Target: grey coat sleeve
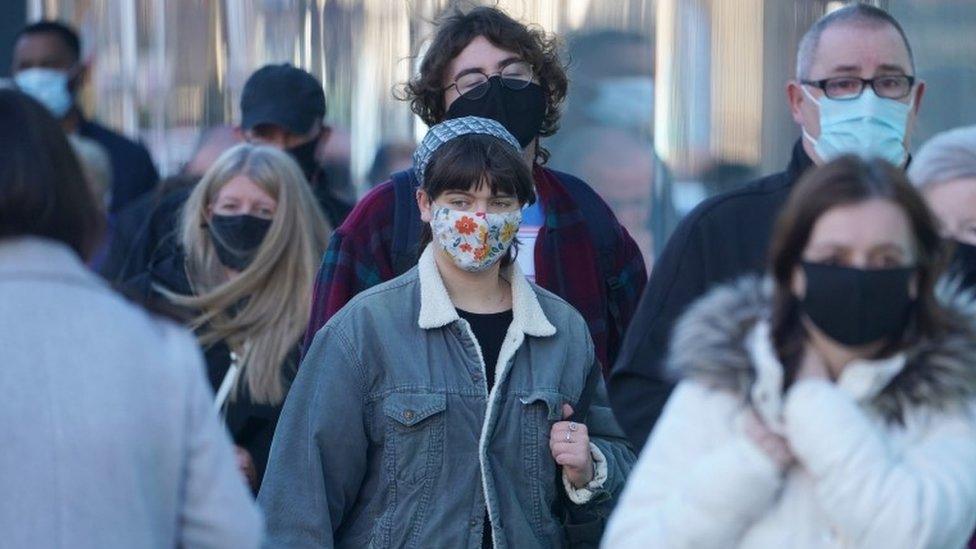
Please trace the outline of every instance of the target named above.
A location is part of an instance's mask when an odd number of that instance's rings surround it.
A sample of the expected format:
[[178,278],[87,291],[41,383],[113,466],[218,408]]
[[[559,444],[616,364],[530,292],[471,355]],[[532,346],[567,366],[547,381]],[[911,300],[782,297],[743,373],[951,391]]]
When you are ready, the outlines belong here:
[[267,516],[268,539],[265,547],[310,548],[334,547],[336,543],[334,536],[353,507],[366,471],[368,439],[364,421],[364,394],[362,371],[349,342],[341,332],[328,325],[317,334],[304,359],[286,400],[273,441],[268,466],[258,499]]
[[213,395],[204,373],[204,364],[196,344],[188,334],[180,334],[172,338],[184,348],[177,351],[188,371],[185,409],[186,433],[185,475],[183,479],[178,546],[190,548],[220,548],[224,547],[255,548],[260,546],[262,535],[262,521],[260,512],[238,468],[229,437],[213,408]]

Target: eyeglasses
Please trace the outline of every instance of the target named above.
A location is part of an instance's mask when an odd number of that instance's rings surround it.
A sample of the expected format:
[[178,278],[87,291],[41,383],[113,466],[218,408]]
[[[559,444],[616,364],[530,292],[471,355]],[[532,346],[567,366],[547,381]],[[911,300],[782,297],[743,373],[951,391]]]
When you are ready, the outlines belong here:
[[910,94],[915,82],[915,77],[906,75],[885,75],[870,79],[865,79],[857,77],[837,77],[813,81],[804,79],[801,84],[814,86],[820,88],[829,99],[852,100],[860,97],[866,86],[870,85],[876,95],[883,98],[892,99],[901,99]]
[[506,65],[499,73],[488,75],[480,71],[465,73],[444,89],[455,88],[461,96],[471,100],[478,100],[487,93],[490,87],[489,78],[495,76],[500,76],[501,84],[507,88],[514,90],[520,90],[526,88],[532,82],[534,75],[531,65],[523,60]]

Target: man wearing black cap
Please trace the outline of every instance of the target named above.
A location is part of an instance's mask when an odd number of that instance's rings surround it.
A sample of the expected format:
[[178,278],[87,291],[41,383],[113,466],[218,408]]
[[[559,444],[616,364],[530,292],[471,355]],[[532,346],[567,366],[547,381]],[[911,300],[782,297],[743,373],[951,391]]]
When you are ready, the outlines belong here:
[[326,177],[326,172],[316,159],[316,149],[328,140],[332,130],[323,124],[326,107],[324,91],[318,80],[308,72],[287,64],[264,66],[251,75],[245,84],[241,98],[241,131],[248,142],[270,145],[286,151],[296,160],[310,183],[322,209],[334,227],[339,226],[354,205],[355,195],[349,182]]
[[[330,177],[331,171],[317,162],[315,156],[316,149],[328,140],[331,130],[322,123],[326,111],[325,96],[321,85],[311,74],[287,64],[263,66],[250,76],[246,82],[241,96],[241,123],[236,132],[249,142],[269,145],[286,151],[296,160],[309,182],[320,206],[334,228],[340,225],[355,203],[355,193],[348,178]],[[166,258],[179,252],[172,237],[177,229],[179,212],[194,187],[190,184],[173,191],[160,198],[157,205],[128,247],[115,262],[121,266],[114,271],[102,273],[116,282],[129,286],[128,281],[137,277]]]

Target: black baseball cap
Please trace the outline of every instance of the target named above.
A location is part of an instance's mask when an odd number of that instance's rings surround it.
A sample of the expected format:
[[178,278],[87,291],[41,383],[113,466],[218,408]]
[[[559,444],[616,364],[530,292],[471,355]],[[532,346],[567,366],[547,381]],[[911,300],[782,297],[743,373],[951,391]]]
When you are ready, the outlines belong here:
[[242,128],[246,130],[251,129],[261,124],[272,124],[283,127],[296,134],[305,134],[311,129],[315,120],[321,120],[326,112],[325,96],[321,83],[308,72],[286,63],[277,65],[267,65],[259,69],[250,76],[244,86],[241,97]]

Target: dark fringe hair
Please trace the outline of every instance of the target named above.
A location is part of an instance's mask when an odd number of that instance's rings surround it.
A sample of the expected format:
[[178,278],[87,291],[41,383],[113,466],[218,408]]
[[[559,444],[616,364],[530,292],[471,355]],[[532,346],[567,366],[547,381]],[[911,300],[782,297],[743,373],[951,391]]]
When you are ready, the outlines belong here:
[[[452,190],[465,191],[477,191],[488,185],[493,195],[504,194],[515,196],[521,205],[532,204],[537,200],[531,172],[522,156],[508,143],[496,137],[480,134],[467,134],[455,138],[439,147],[434,153],[425,171],[425,177],[420,187],[431,202],[444,193]],[[418,256],[432,239],[432,233],[429,225],[425,224],[422,229],[418,252]],[[503,268],[512,264],[518,252],[517,239],[501,261]]]

